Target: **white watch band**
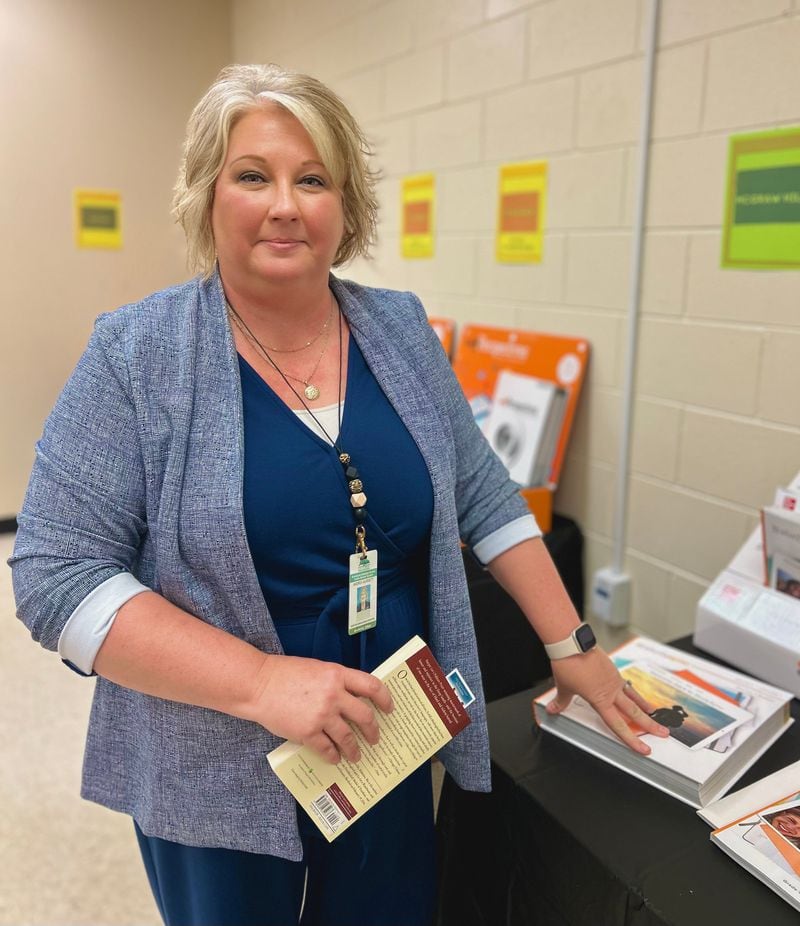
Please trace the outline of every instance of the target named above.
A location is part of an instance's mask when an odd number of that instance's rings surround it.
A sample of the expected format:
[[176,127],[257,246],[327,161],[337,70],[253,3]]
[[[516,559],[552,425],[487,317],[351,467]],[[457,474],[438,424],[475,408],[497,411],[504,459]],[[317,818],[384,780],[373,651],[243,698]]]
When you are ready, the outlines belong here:
[[[596,641],[589,625],[582,623],[565,639],[551,644],[544,644],[545,650],[550,660],[560,659],[586,652],[594,646]],[[581,645],[578,641],[577,636],[579,632],[586,634],[588,630],[588,645]]]
[[549,659],[559,659],[580,653],[581,651],[578,645],[571,634],[570,636],[563,640],[552,644],[545,644],[545,649]]

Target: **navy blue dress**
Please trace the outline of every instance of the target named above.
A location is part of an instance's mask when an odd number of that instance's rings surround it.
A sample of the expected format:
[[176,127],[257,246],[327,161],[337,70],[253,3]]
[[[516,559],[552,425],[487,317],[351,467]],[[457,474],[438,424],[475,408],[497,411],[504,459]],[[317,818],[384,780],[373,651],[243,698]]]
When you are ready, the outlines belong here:
[[244,478],[244,515],[248,540],[259,582],[285,651],[291,655],[312,656],[371,671],[415,633],[425,636],[424,599],[426,592],[427,548],[433,508],[432,489],[428,472],[419,450],[369,370],[357,345],[350,339],[346,397],[338,446],[349,453],[361,476],[367,497],[366,546],[378,550],[377,628],[352,637],[347,636],[347,585],[349,556],[355,552],[354,519],[344,474],[335,449],[311,431],[241,357],[239,361],[242,386],[245,441]]
[[[348,558],[355,551],[354,520],[342,467],[334,448],[311,431],[240,356],[239,360],[244,420],[244,516],[249,545],[260,584],[286,654],[317,658],[371,671],[414,634],[426,637],[427,564],[433,497],[429,474],[418,448],[371,373],[356,343],[350,338],[346,398],[338,443],[358,469],[368,498],[367,547],[378,551],[377,627],[350,637],[347,632]],[[426,763],[330,845],[298,807],[298,821],[304,848],[303,863],[223,849],[190,848],[137,833],[152,886],[167,926],[297,924],[306,865],[309,873],[302,922],[305,926],[423,926],[432,920],[435,890],[435,867],[430,770]]]

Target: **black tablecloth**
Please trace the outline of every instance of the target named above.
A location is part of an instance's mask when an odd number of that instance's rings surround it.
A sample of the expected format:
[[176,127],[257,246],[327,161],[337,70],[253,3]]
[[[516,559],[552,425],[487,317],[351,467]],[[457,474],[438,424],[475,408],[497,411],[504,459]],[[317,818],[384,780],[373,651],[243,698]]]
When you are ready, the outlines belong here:
[[[690,807],[533,726],[531,711],[532,689],[497,701],[488,706],[494,789],[490,796],[462,792],[446,777],[439,809],[441,899],[438,922],[443,926],[636,926],[708,926],[716,923],[779,926],[800,923],[798,913],[709,842],[710,829]],[[737,784],[737,789],[800,758],[800,728],[793,726]],[[800,716],[796,700],[792,712]]]

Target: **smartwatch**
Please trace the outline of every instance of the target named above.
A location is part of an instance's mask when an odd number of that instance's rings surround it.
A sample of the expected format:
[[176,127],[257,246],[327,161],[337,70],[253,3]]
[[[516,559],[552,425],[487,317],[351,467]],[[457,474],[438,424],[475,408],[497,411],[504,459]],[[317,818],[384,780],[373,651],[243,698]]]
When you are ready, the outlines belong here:
[[592,628],[586,623],[582,623],[565,639],[559,642],[543,645],[550,660],[566,658],[573,655],[585,653],[595,647],[597,642]]

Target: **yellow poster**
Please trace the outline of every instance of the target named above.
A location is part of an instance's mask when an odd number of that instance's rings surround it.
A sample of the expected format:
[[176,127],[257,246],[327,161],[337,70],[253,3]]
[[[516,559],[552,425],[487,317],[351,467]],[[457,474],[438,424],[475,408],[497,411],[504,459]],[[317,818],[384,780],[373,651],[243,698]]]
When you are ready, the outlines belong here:
[[122,245],[121,212],[121,196],[118,192],[93,190],[76,190],[74,196],[76,247],[87,249],[99,248],[106,249],[120,249]]
[[546,208],[547,161],[535,161],[501,166],[499,180],[498,214],[496,242],[496,258],[499,263],[537,263],[542,261],[542,247]]
[[402,256],[408,259],[431,258],[434,253],[435,183],[434,174],[423,174],[406,177],[402,184],[402,217],[401,240]]

